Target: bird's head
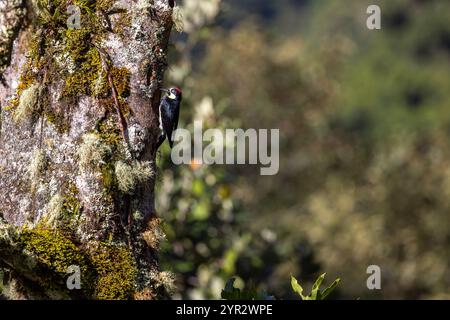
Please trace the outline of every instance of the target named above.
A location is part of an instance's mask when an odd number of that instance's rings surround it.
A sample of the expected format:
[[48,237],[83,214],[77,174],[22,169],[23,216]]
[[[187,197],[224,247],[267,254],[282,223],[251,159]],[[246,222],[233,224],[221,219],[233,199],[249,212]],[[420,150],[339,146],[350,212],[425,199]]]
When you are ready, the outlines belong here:
[[181,100],[182,98],[182,91],[180,88],[176,87],[172,87],[168,89],[162,89],[160,90],[166,93],[168,98],[174,100]]

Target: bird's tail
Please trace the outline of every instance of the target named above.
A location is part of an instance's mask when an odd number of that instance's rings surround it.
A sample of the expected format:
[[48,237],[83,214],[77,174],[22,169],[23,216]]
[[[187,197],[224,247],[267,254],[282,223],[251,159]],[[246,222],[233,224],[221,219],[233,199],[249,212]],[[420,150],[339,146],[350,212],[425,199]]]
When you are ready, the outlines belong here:
[[162,135],[158,138],[157,145],[156,149],[158,150],[160,146],[161,146],[165,139],[165,135]]

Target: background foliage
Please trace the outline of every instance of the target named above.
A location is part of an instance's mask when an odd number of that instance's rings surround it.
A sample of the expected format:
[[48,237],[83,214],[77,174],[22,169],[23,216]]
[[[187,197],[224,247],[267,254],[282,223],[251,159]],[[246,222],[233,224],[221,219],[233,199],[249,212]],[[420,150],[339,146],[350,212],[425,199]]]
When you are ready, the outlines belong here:
[[[184,32],[174,36],[169,81],[183,87],[185,98],[180,126],[190,128],[194,119],[202,119],[211,127],[280,128],[281,138],[280,173],[273,177],[259,177],[257,167],[199,166],[195,161],[189,166],[176,167],[170,164],[167,145],[160,154],[162,177],[158,185],[158,211],[165,221],[168,240],[162,253],[163,265],[178,274],[176,298],[218,298],[228,279],[236,275],[236,285],[251,284],[280,298],[297,298],[290,286],[290,274],[307,287],[323,272],[342,281],[330,298],[450,298],[450,150],[450,56],[450,27],[448,20],[450,2],[441,0],[348,1],[284,1],[186,0],[181,3],[184,20]],[[365,26],[367,5],[378,3],[382,9],[382,31],[370,31]],[[366,268],[372,264],[380,265],[382,272],[382,290],[369,291],[366,287]]]

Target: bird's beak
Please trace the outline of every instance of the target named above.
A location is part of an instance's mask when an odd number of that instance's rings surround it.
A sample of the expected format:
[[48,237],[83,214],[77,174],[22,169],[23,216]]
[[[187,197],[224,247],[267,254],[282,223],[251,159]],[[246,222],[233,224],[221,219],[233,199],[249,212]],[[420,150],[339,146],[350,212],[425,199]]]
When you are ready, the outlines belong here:
[[167,93],[170,91],[167,89],[161,88],[160,91]]

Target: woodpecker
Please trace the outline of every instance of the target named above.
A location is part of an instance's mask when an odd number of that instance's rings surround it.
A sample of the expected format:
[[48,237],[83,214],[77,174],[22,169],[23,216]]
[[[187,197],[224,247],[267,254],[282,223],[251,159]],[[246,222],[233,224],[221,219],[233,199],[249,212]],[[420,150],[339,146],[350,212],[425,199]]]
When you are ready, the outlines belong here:
[[158,148],[164,141],[166,136],[172,149],[173,145],[172,133],[177,129],[179,117],[180,105],[182,98],[182,93],[181,88],[173,87],[169,89],[162,89],[160,90],[166,93],[162,99],[159,106],[159,123],[161,131],[161,135],[158,142]]

